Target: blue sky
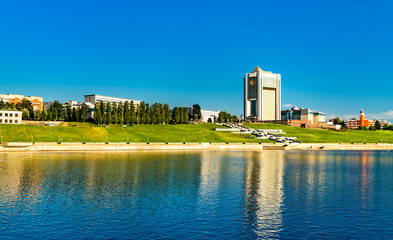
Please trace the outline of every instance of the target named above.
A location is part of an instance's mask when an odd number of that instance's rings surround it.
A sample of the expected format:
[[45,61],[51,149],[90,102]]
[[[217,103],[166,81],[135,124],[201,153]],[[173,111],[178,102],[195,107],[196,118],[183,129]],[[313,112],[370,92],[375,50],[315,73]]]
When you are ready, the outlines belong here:
[[85,94],[98,94],[143,100],[151,103],[166,102],[172,107],[199,103],[203,109],[216,110],[225,110],[238,115],[243,112],[243,76],[258,64],[262,69],[282,74],[282,102],[285,107],[290,104],[322,111],[329,116],[337,115],[347,117],[358,114],[361,108],[365,110],[366,116],[393,120],[393,26],[392,1],[209,1],[15,1],[0,1],[0,92],[40,96],[46,101],[57,99],[61,101],[74,100],[82,101]]

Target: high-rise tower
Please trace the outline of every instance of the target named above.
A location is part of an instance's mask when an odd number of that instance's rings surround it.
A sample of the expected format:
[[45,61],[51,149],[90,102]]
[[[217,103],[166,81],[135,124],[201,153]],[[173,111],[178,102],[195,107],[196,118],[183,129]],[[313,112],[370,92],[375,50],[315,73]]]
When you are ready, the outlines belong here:
[[246,119],[252,117],[258,121],[277,120],[281,120],[281,75],[270,72],[264,71],[258,66],[251,72],[245,75],[244,82],[244,116]]

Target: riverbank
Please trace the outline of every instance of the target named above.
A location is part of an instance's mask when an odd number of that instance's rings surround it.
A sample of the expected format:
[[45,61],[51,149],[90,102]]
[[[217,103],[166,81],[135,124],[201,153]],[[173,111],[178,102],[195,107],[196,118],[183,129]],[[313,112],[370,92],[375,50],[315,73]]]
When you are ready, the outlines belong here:
[[106,143],[63,143],[59,144],[54,142],[44,143],[16,143],[3,143],[0,147],[0,152],[35,152],[44,151],[48,152],[53,151],[76,152],[83,151],[131,151],[162,150],[166,151],[187,150],[206,150],[243,151],[252,151],[275,150],[393,150],[393,144],[378,143],[376,144],[341,144],[329,143],[325,144],[317,143],[306,143],[293,145],[289,145],[265,143],[193,143]]

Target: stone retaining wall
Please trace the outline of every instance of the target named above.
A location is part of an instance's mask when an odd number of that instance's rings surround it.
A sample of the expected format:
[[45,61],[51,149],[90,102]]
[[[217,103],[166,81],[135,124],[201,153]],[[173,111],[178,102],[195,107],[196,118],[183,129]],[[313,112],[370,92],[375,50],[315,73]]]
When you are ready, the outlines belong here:
[[97,143],[89,142],[85,144],[77,142],[63,143],[59,144],[54,142],[42,143],[41,141],[36,143],[3,143],[0,147],[0,152],[15,152],[38,151],[124,151],[147,150],[218,150],[241,151],[281,150],[393,150],[393,144],[343,144],[325,143],[327,144],[315,143],[309,144],[305,143],[293,145],[262,143],[248,143],[244,144],[240,143],[185,143],[128,143]]

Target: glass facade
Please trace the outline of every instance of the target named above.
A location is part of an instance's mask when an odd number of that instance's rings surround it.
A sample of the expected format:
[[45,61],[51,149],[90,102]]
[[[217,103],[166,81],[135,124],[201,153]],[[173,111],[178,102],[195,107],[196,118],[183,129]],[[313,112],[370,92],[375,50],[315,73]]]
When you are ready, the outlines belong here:
[[251,116],[257,116],[257,115],[256,112],[257,114],[256,107],[256,101],[251,101]]
[[249,77],[248,82],[248,98],[249,100],[253,100],[256,99],[257,95],[257,78],[255,77]]

